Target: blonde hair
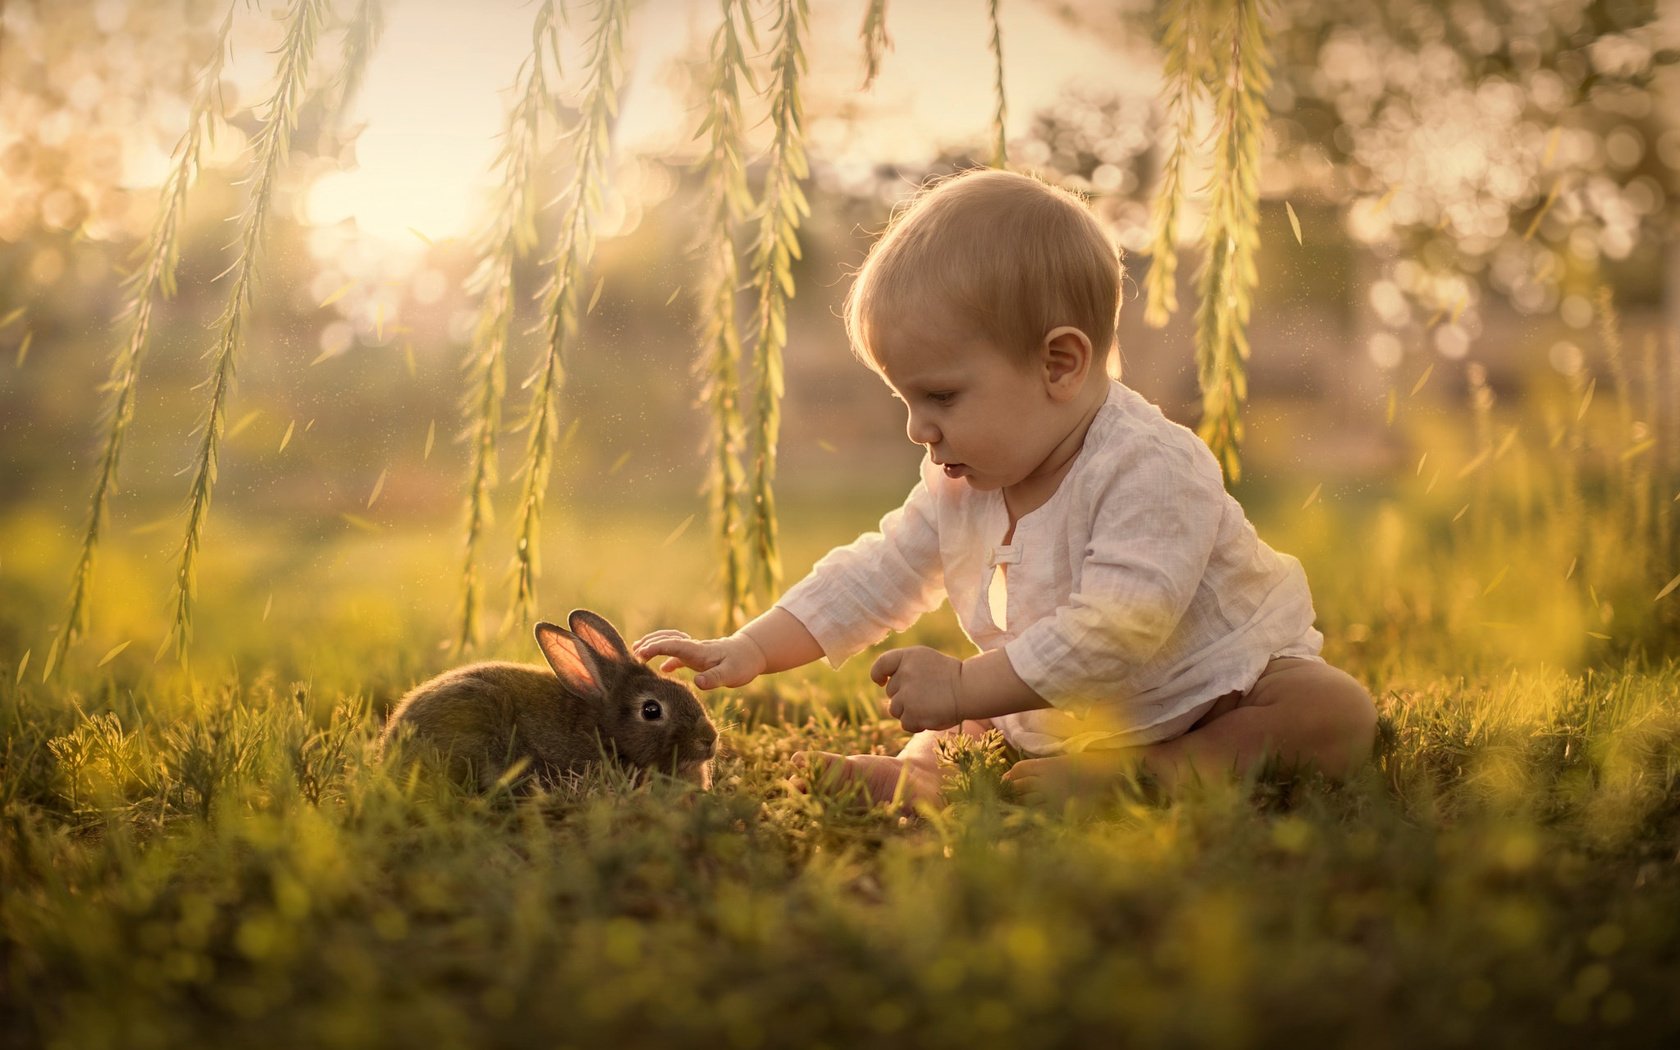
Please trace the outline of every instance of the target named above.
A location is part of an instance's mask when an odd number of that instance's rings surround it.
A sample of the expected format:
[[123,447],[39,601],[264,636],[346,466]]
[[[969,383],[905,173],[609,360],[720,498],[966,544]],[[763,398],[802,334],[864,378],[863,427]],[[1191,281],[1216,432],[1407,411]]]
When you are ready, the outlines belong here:
[[893,218],[857,273],[845,303],[845,322],[853,353],[873,368],[878,368],[877,336],[883,325],[940,307],[955,321],[1020,360],[1031,355],[1049,330],[1070,325],[1086,334],[1100,360],[1114,342],[1122,267],[1117,247],[1079,197],[1028,175],[979,168],[929,183]]

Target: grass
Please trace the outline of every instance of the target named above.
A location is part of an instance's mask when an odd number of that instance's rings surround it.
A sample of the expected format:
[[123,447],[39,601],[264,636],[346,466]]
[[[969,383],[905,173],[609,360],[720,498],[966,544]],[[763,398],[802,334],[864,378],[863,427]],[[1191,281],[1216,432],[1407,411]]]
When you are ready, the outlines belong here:
[[1210,787],[1167,802],[1120,796],[1059,813],[1012,806],[981,790],[917,823],[779,787],[795,748],[882,749],[895,743],[894,728],[789,697],[778,716],[744,708],[709,796],[666,785],[632,788],[604,775],[572,792],[522,800],[473,798],[392,777],[366,759],[378,723],[359,697],[329,696],[261,674],[206,687],[183,681],[53,698],[9,687],[2,702],[6,984],[16,1046],[297,1045],[846,1045],[868,1037],[935,1045],[1080,1042],[1126,1032],[1139,1042],[1210,1046],[1290,1038],[1387,1045],[1483,1041],[1578,1045],[1680,1030],[1672,989],[1680,914],[1676,860],[1680,669],[1532,675],[1480,686],[1446,682],[1383,699],[1393,732],[1380,763],[1347,787],[1279,780]]
[[[96,600],[101,631],[45,685],[35,669],[0,673],[0,1046],[81,1048],[204,1045],[666,1046],[1085,1044],[1653,1045],[1680,1034],[1680,679],[1673,600],[1651,601],[1672,573],[1670,540],[1633,528],[1625,486],[1650,474],[1620,470],[1613,400],[1603,398],[1554,449],[1544,428],[1500,415],[1483,423],[1521,428],[1505,452],[1465,471],[1486,444],[1467,421],[1416,411],[1401,424],[1426,463],[1370,488],[1254,472],[1243,495],[1267,539],[1305,562],[1332,658],[1374,687],[1385,720],[1379,755],[1345,786],[1274,774],[1160,798],[1129,789],[1053,811],[1000,799],[986,762],[966,764],[949,807],[911,819],[856,807],[831,787],[795,795],[784,784],[795,750],[892,751],[902,736],[880,717],[864,661],[796,672],[712,703],[728,730],[712,793],[606,775],[551,795],[474,797],[392,774],[369,758],[383,714],[408,686],[448,664],[438,643],[452,636],[448,525],[292,536],[282,524],[228,520],[243,542],[207,552],[198,655],[191,671],[150,660],[161,567],[137,540],[113,537]],[[707,623],[706,537],[650,512],[585,508],[550,528],[550,548],[590,553],[553,569],[545,602],[601,608],[628,630]],[[13,669],[39,640],[75,552],[61,523],[18,510],[0,520],[0,657]],[[852,499],[845,509],[786,509],[790,568],[857,532],[874,512]],[[948,611],[919,624],[910,640],[962,651]],[[532,658],[514,637],[490,655]]]

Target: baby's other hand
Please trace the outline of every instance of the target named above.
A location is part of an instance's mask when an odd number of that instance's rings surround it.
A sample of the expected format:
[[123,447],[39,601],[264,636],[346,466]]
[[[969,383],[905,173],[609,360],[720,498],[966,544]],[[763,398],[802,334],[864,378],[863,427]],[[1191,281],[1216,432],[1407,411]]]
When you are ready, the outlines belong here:
[[949,729],[962,721],[960,701],[962,661],[927,647],[916,646],[884,652],[871,667],[871,679],[884,687],[889,700],[889,715],[900,720],[902,728],[909,732]]
[[697,671],[692,684],[701,689],[744,686],[764,672],[767,660],[759,646],[743,633],[719,639],[696,639],[679,630],[665,629],[648,634],[634,643],[632,653],[643,661],[655,656],[668,657],[657,668],[665,673],[684,667]]

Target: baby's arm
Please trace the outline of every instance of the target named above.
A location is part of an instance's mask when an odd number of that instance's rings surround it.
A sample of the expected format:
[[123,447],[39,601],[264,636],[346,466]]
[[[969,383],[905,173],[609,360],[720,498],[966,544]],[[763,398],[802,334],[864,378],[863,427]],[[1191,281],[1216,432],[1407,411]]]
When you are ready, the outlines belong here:
[[727,638],[700,640],[676,630],[658,630],[639,640],[633,648],[639,659],[665,655],[662,672],[685,666],[698,671],[693,684],[702,689],[743,686],[760,675],[790,669],[826,656],[836,663],[894,629],[902,629],[944,597],[934,503],[927,481],[934,467],[924,459],[921,479],[904,504],[882,518],[879,531],[865,534],[852,543],[828,552],[804,579],[784,593],[777,605]]
[[658,630],[637,641],[632,648],[636,658],[645,660],[654,656],[667,656],[660,669],[666,673],[683,666],[700,672],[694,678],[695,687],[706,689],[744,686],[762,674],[779,672],[814,661],[824,655],[820,645],[799,620],[781,607],[774,607],[729,636],[718,639],[695,639],[680,630]]
[[967,659],[962,664],[962,690],[959,720],[984,720],[1005,715],[1046,708],[1052,705],[1030,687],[1016,672],[1002,649],[995,649]]

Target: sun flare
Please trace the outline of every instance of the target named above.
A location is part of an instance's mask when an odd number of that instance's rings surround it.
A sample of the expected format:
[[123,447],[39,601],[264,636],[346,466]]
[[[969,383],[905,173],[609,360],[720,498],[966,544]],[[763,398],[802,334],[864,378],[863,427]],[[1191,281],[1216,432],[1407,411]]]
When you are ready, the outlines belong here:
[[419,137],[379,136],[370,128],[364,162],[354,168],[331,172],[314,181],[306,200],[306,218],[314,226],[332,226],[349,220],[364,234],[394,246],[421,246],[421,237],[434,242],[466,234],[472,227],[479,195],[471,191],[483,185],[486,175],[477,164],[479,149],[462,149],[459,143]]

